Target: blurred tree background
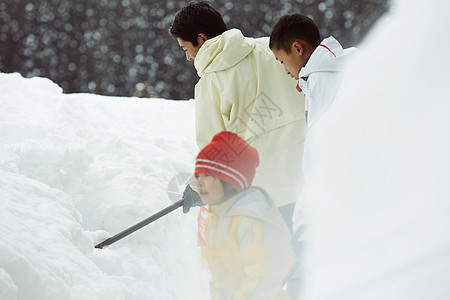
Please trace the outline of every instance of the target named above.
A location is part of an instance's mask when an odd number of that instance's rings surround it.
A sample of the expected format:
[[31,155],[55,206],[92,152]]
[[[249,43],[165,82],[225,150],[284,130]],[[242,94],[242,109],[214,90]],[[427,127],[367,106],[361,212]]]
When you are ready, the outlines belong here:
[[[60,85],[66,93],[86,92],[105,95],[151,97],[158,97],[170,99],[189,99],[193,97],[193,88],[198,79],[192,62],[186,62],[184,53],[168,32],[175,14],[190,1],[122,0],[5,0],[0,3],[0,71],[7,73],[18,72],[27,77],[40,76],[49,78]],[[244,35],[258,37],[270,35],[271,29],[282,15],[294,12],[300,12],[313,18],[320,28],[322,37],[332,35],[338,39],[344,47],[358,45],[378,18],[389,9],[389,0],[256,0],[236,1],[210,0],[211,4],[221,12],[228,27],[241,29]]]

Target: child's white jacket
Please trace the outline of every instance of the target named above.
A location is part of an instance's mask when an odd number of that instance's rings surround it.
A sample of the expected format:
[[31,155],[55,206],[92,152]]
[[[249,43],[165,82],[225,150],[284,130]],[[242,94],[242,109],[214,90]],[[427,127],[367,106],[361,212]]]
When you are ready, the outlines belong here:
[[304,67],[300,70],[299,77],[299,86],[305,95],[305,107],[307,114],[307,123],[308,129],[320,116],[332,102],[337,92],[341,82],[343,74],[343,68],[349,56],[356,48],[349,48],[344,50],[337,40],[331,36],[323,40],[312,54]]
[[211,291],[211,299],[230,300],[262,300],[289,299],[288,295],[282,290],[282,282],[292,265],[293,253],[290,244],[290,231],[272,201],[262,190],[252,187],[219,204],[210,206],[209,213],[205,223],[205,232],[206,248],[205,253],[212,274]]
[[268,45],[268,38],[253,39],[244,37],[238,29],[231,29],[216,37],[205,42],[197,53],[194,64],[200,78],[195,88],[196,114],[196,140],[200,149],[209,143],[214,134],[224,130],[232,131],[238,134],[258,150],[260,161],[253,184],[264,188],[274,200],[277,206],[280,206],[295,202],[300,191],[300,176],[306,127],[304,103],[304,96],[296,91],[296,81],[286,75],[283,67],[275,58]]

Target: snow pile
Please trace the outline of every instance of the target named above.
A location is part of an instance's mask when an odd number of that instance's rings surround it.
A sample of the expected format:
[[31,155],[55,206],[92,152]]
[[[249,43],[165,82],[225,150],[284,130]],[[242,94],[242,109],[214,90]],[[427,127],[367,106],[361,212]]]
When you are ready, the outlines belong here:
[[391,14],[384,18],[363,45],[361,53],[349,66],[349,75],[341,93],[319,123],[312,127],[308,135],[306,154],[308,174],[310,181],[307,197],[314,213],[316,241],[311,266],[316,274],[312,291],[315,299],[449,299],[450,291],[448,280],[450,276],[450,152],[450,93],[448,88],[450,61],[447,51],[450,42],[444,38],[450,25],[448,1],[437,0],[432,2],[398,1]]
[[106,249],[94,249],[95,244],[123,230],[172,204],[167,192],[169,184],[176,174],[192,172],[197,148],[194,141],[194,103],[190,101],[177,102],[158,99],[117,98],[82,94],[65,95],[59,86],[44,78],[23,79],[19,74],[0,74],[0,299],[196,299],[207,298],[208,273],[201,264],[196,241],[196,212],[184,216],[180,208]]

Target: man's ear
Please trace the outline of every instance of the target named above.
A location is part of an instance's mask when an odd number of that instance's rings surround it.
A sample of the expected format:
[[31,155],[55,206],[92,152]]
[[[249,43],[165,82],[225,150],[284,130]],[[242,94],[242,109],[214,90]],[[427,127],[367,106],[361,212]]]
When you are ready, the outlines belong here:
[[197,44],[200,46],[202,46],[205,41],[208,40],[208,39],[207,35],[203,34],[204,33],[199,33],[197,37]]
[[300,55],[300,56],[304,54],[304,46],[301,42],[297,41],[295,41],[294,43],[293,41],[292,47],[292,51],[294,51]]
[[204,41],[208,40],[207,34],[206,36],[204,33],[199,33],[198,35],[198,39],[202,40],[202,42],[206,42]]

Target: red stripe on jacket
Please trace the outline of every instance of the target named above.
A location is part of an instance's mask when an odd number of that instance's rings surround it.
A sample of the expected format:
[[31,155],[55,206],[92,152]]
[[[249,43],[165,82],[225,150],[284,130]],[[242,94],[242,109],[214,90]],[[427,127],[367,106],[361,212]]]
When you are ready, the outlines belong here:
[[321,46],[325,48],[332,53],[335,58],[336,56],[332,50],[330,48],[323,44],[318,45]]

